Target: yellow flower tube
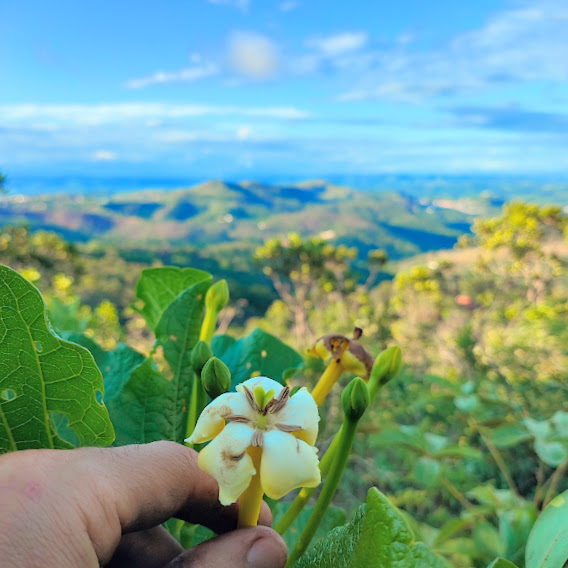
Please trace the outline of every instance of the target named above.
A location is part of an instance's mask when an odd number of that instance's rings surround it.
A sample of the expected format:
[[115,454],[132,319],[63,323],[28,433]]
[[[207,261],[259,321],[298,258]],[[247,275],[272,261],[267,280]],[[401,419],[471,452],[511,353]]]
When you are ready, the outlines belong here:
[[327,368],[314,388],[312,394],[318,406],[322,404],[334,385],[339,380],[344,370],[353,373],[367,380],[369,378],[373,363],[373,357],[358,341],[362,334],[361,328],[356,327],[352,339],[339,334],[330,334],[319,338],[308,351],[310,355],[324,359],[332,358]]

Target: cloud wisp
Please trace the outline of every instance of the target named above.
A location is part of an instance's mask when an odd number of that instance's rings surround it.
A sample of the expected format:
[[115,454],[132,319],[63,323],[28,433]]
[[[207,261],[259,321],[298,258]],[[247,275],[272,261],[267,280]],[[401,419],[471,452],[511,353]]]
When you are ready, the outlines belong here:
[[479,28],[457,36],[443,49],[417,52],[413,43],[408,49],[403,43],[389,50],[378,52],[367,58],[369,66],[353,88],[341,94],[337,99],[345,101],[380,99],[416,102],[429,97],[474,93],[493,88],[535,81],[564,82],[568,80],[568,36],[565,32],[568,25],[568,5],[562,0],[534,0],[524,3],[518,8],[498,12]]
[[130,89],[141,89],[153,85],[178,82],[192,82],[217,75],[220,72],[218,66],[212,63],[205,63],[205,64],[188,67],[175,71],[159,71],[149,76],[130,80],[125,83],[125,86]]
[[229,38],[228,49],[229,63],[233,72],[247,79],[258,80],[268,79],[276,75],[279,69],[280,63],[280,58],[276,44],[269,38],[261,34],[249,32],[235,32]]

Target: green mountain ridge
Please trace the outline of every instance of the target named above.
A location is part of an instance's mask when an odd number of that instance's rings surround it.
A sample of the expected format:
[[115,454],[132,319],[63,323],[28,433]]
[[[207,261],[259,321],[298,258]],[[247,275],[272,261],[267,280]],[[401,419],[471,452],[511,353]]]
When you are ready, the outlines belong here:
[[51,229],[70,241],[85,242],[93,239],[123,247],[190,245],[201,249],[234,250],[236,244],[243,250],[251,250],[269,238],[297,231],[304,236],[320,235],[337,243],[359,247],[361,255],[374,248],[384,248],[392,259],[402,258],[430,250],[451,247],[460,235],[467,231],[474,215],[444,207],[437,207],[412,197],[393,192],[365,192],[316,180],[285,186],[261,184],[253,181],[230,183],[214,180],[196,186],[174,190],[147,190],[117,194],[109,198],[66,195],[48,195],[40,197],[4,196],[0,202],[0,224],[26,224],[33,230]]

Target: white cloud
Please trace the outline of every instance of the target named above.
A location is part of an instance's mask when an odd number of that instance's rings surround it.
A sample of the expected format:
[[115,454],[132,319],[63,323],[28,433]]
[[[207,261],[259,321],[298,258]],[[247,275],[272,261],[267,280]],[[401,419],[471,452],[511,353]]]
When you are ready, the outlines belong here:
[[367,44],[368,38],[366,32],[344,32],[333,35],[316,37],[307,40],[306,46],[321,52],[324,56],[332,57],[359,50]]
[[175,71],[159,71],[147,77],[129,80],[125,84],[126,88],[135,89],[143,88],[152,85],[176,82],[191,82],[216,75],[219,71],[218,67],[212,63],[205,63],[207,64],[194,66]]
[[248,11],[250,4],[250,0],[207,0],[209,3],[217,5],[226,5],[235,7],[244,12]]
[[308,118],[310,113],[292,106],[279,106],[253,107],[218,105],[169,104],[161,103],[113,103],[111,104],[62,104],[58,105],[38,104],[0,105],[0,121],[6,127],[23,127],[33,129],[34,125],[50,122],[55,128],[62,125],[71,126],[91,126],[131,122],[157,125],[166,120],[213,116],[237,116],[263,118],[278,120],[300,120]]
[[242,126],[237,129],[236,136],[239,140],[246,140],[250,138],[251,132],[251,128],[248,126]]
[[279,6],[280,11],[285,13],[291,11],[295,9],[299,6],[299,2],[293,0],[289,0],[287,1],[281,2]]
[[112,151],[106,150],[97,150],[93,153],[92,158],[95,161],[115,161],[118,157],[116,153]]
[[276,45],[267,37],[259,34],[248,32],[238,32],[233,34],[229,39],[229,60],[233,71],[250,79],[266,79],[272,77],[278,71],[279,65],[279,57]]
[[568,80],[568,33],[568,4],[563,0],[532,0],[518,4],[516,8],[495,13],[483,26],[455,37],[445,48],[420,53],[413,47],[409,48],[404,41],[399,41],[392,49],[370,54],[367,59],[368,67],[356,82],[352,81],[353,89],[340,95],[339,100],[386,99],[401,101],[418,100],[433,96],[475,92],[505,85],[516,85],[523,82],[542,81],[564,82]]

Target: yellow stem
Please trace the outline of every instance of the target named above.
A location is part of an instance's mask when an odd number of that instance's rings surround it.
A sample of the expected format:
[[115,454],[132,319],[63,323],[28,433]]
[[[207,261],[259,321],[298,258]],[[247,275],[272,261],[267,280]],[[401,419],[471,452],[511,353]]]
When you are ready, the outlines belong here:
[[202,324],[200,331],[200,335],[199,339],[206,342],[206,343],[210,344],[215,331],[217,320],[217,313],[212,310],[206,309],[205,315]]
[[334,359],[328,366],[311,393],[318,407],[322,404],[334,385],[340,377],[344,369],[341,363]]
[[261,506],[264,494],[260,482],[260,465],[262,450],[260,447],[251,447],[247,450],[252,460],[257,473],[252,478],[249,486],[241,496],[239,503],[238,528],[250,527],[257,526]]

